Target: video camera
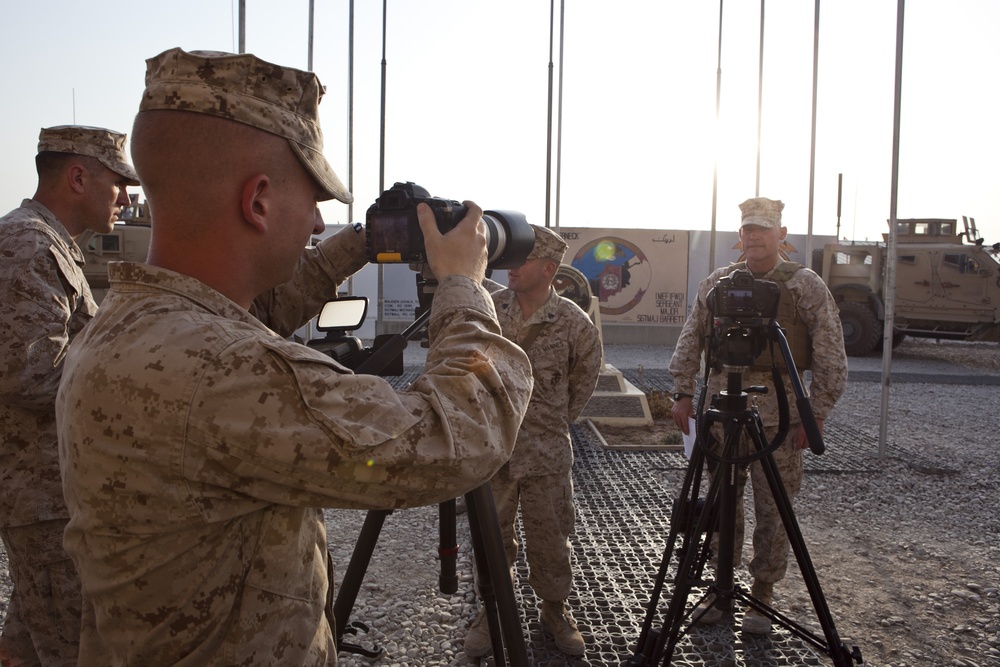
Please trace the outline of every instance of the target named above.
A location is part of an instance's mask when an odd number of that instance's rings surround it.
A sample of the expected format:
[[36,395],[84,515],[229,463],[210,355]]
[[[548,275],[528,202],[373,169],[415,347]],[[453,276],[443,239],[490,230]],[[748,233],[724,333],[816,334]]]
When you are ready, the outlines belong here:
[[713,324],[710,345],[711,356],[724,366],[750,366],[763,351],[768,339],[770,324],[777,316],[781,288],[774,282],[756,279],[750,271],[736,268],[730,275],[723,278],[715,285],[708,295],[707,302],[713,317]]
[[[452,230],[465,216],[468,208],[459,202],[430,196],[426,189],[411,182],[396,183],[382,194],[368,210],[366,216],[366,256],[370,263],[402,263],[421,264],[426,262],[423,235],[419,225],[416,208],[419,203],[426,203],[434,213],[438,227],[442,234]],[[523,264],[534,245],[534,232],[522,213],[512,211],[485,211],[482,218],[486,227],[488,267],[492,269],[514,268]]]

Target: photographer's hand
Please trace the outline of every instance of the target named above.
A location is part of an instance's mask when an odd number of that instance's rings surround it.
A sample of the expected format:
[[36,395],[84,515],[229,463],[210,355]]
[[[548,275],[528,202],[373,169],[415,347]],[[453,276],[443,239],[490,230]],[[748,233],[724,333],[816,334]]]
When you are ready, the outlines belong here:
[[[795,436],[795,444],[797,449],[805,449],[810,447],[807,435],[804,425],[800,423],[796,429]],[[824,420],[816,418],[815,421],[819,432],[822,436],[823,428],[823,424]]]
[[436,278],[440,281],[449,275],[460,275],[468,277],[480,284],[484,278],[487,263],[485,226],[481,219],[484,210],[471,201],[465,201],[464,204],[468,209],[467,215],[452,229],[443,235],[439,232],[432,209],[423,202],[417,206],[418,219],[423,235],[428,265]]
[[681,399],[674,402],[671,411],[672,416],[676,425],[685,435],[689,435],[689,419],[692,415],[693,411],[692,397],[682,397]]

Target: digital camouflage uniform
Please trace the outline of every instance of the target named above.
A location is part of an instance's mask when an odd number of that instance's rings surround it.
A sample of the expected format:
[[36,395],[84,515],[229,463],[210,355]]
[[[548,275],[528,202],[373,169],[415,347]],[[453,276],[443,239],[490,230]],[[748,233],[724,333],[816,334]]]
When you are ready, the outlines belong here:
[[[80,584],[73,564],[62,545],[63,530],[69,516],[62,495],[58,455],[54,402],[68,346],[98,309],[82,270],[85,260],[70,231],[42,201],[25,199],[21,206],[0,219],[0,483],[0,531],[8,557],[13,588],[0,642],[0,664],[76,665],[79,638],[81,606]],[[65,125],[41,129],[37,149],[39,154],[64,153],[94,159],[123,178],[127,185],[138,185],[137,176],[124,155],[125,135],[105,128]],[[52,180],[44,167],[40,177],[38,200],[68,206],[84,224],[92,224],[94,215],[75,194],[67,196],[62,181]]]
[[[285,339],[337,292],[337,286],[364,264],[364,238],[351,226],[303,253],[292,280],[257,299],[249,312],[195,278],[145,264],[117,263],[109,268],[111,288],[99,312],[70,350],[57,399],[59,448],[70,518],[64,541],[81,574],[85,605],[83,625],[98,630],[81,641],[82,665],[336,666],[335,640],[324,609],[330,584],[322,508],[391,509],[437,503],[482,485],[510,455],[531,391],[530,366],[524,352],[502,337],[488,292],[467,277],[447,276],[439,282],[431,312],[426,370],[406,391],[396,391],[382,377],[353,375],[327,355]],[[316,198],[352,199],[323,156],[317,109],[323,88],[314,74],[264,62],[254,56],[169,50],[147,61],[146,89],[139,109],[209,114],[282,136],[322,190]]]
[[[527,412],[521,425],[513,455],[494,477],[491,483],[508,562],[515,563],[518,548],[514,528],[519,503],[525,536],[525,548],[530,570],[529,582],[541,600],[564,601],[572,590],[571,548],[568,538],[575,524],[572,477],[573,454],[569,426],[584,409],[595,387],[601,365],[602,353],[598,329],[586,314],[573,302],[560,296],[550,287],[549,299],[525,321],[514,292],[507,289],[492,294],[504,336],[522,345],[527,337],[534,337],[526,351],[531,361],[534,386]],[[537,335],[528,334],[537,323]]]
[[[800,268],[785,281],[787,292],[794,300],[795,312],[805,325],[812,343],[812,380],[808,388],[809,399],[816,419],[826,419],[846,387],[847,363],[837,305],[822,279],[808,268]],[[748,568],[754,578],[764,582],[776,582],[784,576],[787,567],[788,541],[760,463],[755,461],[750,467],[756,521],[753,536],[753,556]],[[668,366],[675,381],[675,392],[695,395],[697,376],[701,370],[705,338],[710,334],[711,318],[706,296],[720,279],[730,274],[735,266],[718,269],[699,284],[697,296]],[[791,424],[787,438],[772,454],[790,499],[794,498],[801,486],[803,473],[802,454],[793,441],[800,421],[790,380],[784,372],[786,394],[789,400]],[[768,439],[772,438],[778,425],[778,407],[770,370],[752,368],[743,373],[743,386],[761,385],[772,387],[768,394],[753,394]],[[734,564],[739,566],[744,535],[744,512],[743,493],[748,472],[741,466],[737,485],[735,547]],[[718,394],[726,388],[727,376],[726,372],[712,372],[707,396]],[[764,280],[776,280],[783,262],[781,258],[770,272],[754,277]],[[787,332],[793,331],[793,322],[785,321],[779,316],[778,321]],[[748,454],[750,443],[744,435],[741,442],[741,453]],[[778,367],[783,370],[784,364],[779,359]],[[805,369],[797,366],[800,376]]]
[[62,224],[45,206],[26,198],[19,208],[0,219],[0,322],[4,323],[0,343],[0,485],[0,533],[9,556],[14,587],[0,645],[0,655],[27,661],[36,656],[46,664],[75,664],[79,631],[80,585],[75,570],[62,545],[63,528],[69,516],[63,498],[59,469],[54,403],[64,359],[70,342],[98,310],[82,270],[84,256]]
[[526,358],[500,335],[488,294],[471,280],[454,276],[442,280],[434,299],[427,370],[406,392],[397,392],[381,377],[352,375],[325,354],[285,340],[264,325],[286,335],[300,325],[301,303],[315,306],[363,262],[363,239],[350,228],[321,244],[302,263],[294,284],[268,295],[269,308],[256,308],[261,321],[194,279],[143,264],[117,263],[110,268],[111,289],[96,317],[70,353],[58,402],[65,491],[72,516],[65,544],[80,568],[86,600],[93,604],[101,637],[99,645],[81,644],[81,663],[109,662],[124,665],[336,665],[335,643],[323,611],[328,585],[323,507],[392,509],[437,503],[474,488],[496,470],[509,454],[532,385]]

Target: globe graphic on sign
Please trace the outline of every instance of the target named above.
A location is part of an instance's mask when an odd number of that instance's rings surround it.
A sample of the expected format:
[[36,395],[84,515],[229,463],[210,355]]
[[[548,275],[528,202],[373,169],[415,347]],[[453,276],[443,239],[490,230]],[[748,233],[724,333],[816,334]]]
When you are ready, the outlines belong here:
[[641,249],[629,241],[615,237],[601,237],[584,245],[572,260],[572,265],[583,273],[590,283],[592,293],[598,298],[602,315],[622,315],[635,307],[649,289],[652,279],[652,270],[650,263]]

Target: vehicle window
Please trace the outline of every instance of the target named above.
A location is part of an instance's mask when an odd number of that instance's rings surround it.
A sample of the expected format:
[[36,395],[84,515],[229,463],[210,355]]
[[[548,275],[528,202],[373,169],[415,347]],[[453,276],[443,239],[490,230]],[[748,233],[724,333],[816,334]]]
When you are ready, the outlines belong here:
[[105,234],[101,236],[101,243],[102,251],[108,253],[120,253],[121,249],[120,242],[121,240],[119,236],[115,234]]

